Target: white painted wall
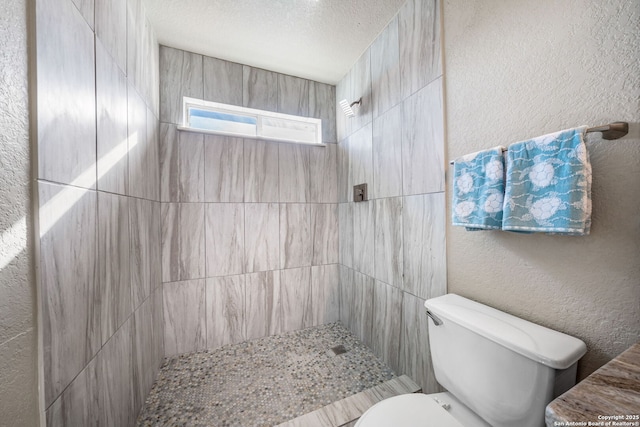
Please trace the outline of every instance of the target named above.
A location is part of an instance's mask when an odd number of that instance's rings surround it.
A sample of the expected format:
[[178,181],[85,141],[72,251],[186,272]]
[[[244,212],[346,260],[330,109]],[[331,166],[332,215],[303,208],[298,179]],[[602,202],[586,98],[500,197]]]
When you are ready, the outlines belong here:
[[504,232],[469,232],[449,225],[447,230],[448,290],[577,337],[587,342],[588,352],[581,362],[579,376],[584,377],[640,339],[640,48],[640,2],[627,0],[593,1],[517,0],[444,0],[444,30],[448,155],[451,160],[463,154],[583,124],[594,126],[618,120],[631,122],[631,133],[623,139],[611,142],[591,137],[588,145],[593,167],[593,222],[591,235],[586,237],[511,234]]

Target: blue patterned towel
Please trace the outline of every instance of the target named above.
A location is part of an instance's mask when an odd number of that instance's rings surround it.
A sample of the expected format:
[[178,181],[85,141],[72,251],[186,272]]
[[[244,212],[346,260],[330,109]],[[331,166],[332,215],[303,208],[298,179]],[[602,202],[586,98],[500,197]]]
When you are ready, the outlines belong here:
[[510,145],[508,150],[503,225],[503,230],[576,235],[589,235],[591,220],[591,167],[583,136],[587,126],[577,128],[566,130]]
[[465,226],[469,231],[498,229],[502,229],[504,186],[504,164],[503,147],[496,147],[491,149],[467,155],[454,162],[452,217],[452,225]]

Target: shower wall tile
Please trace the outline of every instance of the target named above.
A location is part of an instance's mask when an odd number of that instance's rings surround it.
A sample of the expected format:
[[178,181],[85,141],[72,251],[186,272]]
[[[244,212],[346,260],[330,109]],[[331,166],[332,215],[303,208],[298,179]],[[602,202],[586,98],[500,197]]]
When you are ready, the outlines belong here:
[[164,336],[165,357],[183,353],[202,350],[206,348],[206,301],[205,280],[191,280],[181,282],[165,283],[163,287],[165,338]]
[[338,192],[337,190],[338,201],[341,203],[347,202],[352,199],[352,192],[350,186],[350,170],[349,165],[350,161],[349,152],[349,138],[346,138],[338,143],[337,148],[337,180]]
[[244,141],[244,194],[245,202],[279,202],[279,188],[278,183],[279,179],[278,166],[278,143],[246,139]]
[[379,357],[397,373],[400,369],[399,356],[401,329],[401,320],[403,292],[397,288],[376,280],[374,290],[373,315],[372,323],[373,327],[373,349],[375,354]]
[[309,117],[320,118],[322,122],[322,140],[326,143],[337,143],[336,128],[336,87],[334,86],[313,81],[309,81]]
[[243,90],[242,86],[243,82],[243,66],[240,64],[205,56],[203,59],[204,100],[221,103],[242,106],[243,100]]
[[205,164],[204,173],[204,196],[206,202],[243,202],[244,198],[244,161],[243,159],[244,147],[243,139],[218,135],[204,135],[204,160]]
[[131,378],[133,385],[133,394],[134,412],[137,414],[142,407],[153,384],[154,378],[152,375],[153,345],[153,318],[152,305],[149,298],[135,311],[133,316],[132,335],[133,366]]
[[127,46],[127,75],[129,80],[138,90],[142,94],[144,93],[145,81],[148,76],[145,72],[145,63],[146,59],[145,54],[146,24],[144,0],[127,0],[127,30],[126,34]]
[[398,13],[399,25],[400,66],[402,93],[403,99],[411,95],[442,75],[440,28],[440,5],[438,0],[408,0]]
[[38,98],[37,106],[38,178],[49,181],[68,184],[85,188],[94,188],[96,177],[96,104],[95,96],[85,96],[95,93],[95,74],[94,37],[93,33],[74,5],[70,1],[48,0],[41,0],[35,3],[37,34],[37,76]]
[[446,226],[445,213],[445,192],[425,195],[405,197],[403,201],[404,209],[403,213],[404,229],[403,239],[404,247],[404,279],[403,290],[426,299],[446,294],[446,255],[445,230]]
[[313,255],[313,246],[311,220],[311,204],[296,204],[288,203],[280,205],[280,268],[288,268],[310,266]]
[[338,263],[329,265],[315,266],[311,268],[311,285],[312,295],[311,299],[313,308],[312,315],[312,325],[320,325],[340,321],[340,288],[339,284],[340,280]]
[[205,236],[206,246],[206,277],[223,276],[243,273],[244,265],[244,226],[245,222],[244,211],[244,205],[240,203],[217,203],[205,205],[205,222],[206,232]]
[[[127,27],[127,4],[126,0],[95,0],[95,33],[97,37],[106,50],[116,63],[122,72],[126,72],[127,68],[127,40],[126,35]],[[96,66],[96,71],[100,70],[100,67]]]
[[246,328],[245,305],[246,294],[245,287],[245,276],[241,275],[222,277],[206,279],[206,325],[207,337],[206,348],[211,349],[217,348],[227,344],[237,343],[246,340]]
[[[127,101],[127,82],[126,77],[109,55],[100,41],[96,39],[96,93],[97,137],[97,173],[99,178],[97,188],[104,191],[121,194],[127,194],[129,185],[128,178],[128,143],[127,122],[128,118]],[[102,5],[102,0],[97,3]]]
[[152,352],[152,363],[150,367],[153,372],[152,377],[155,379],[164,359],[164,315],[163,292],[163,285],[158,286],[152,295],[151,305],[152,303],[152,348],[154,349]]
[[277,334],[282,333],[282,311],[280,295],[280,271],[268,271],[246,274],[245,315],[246,321],[247,339],[254,339]]
[[351,127],[352,131],[356,131],[371,122],[373,109],[371,92],[372,88],[371,72],[370,49],[368,48],[354,65],[352,69],[352,99],[350,103],[361,99],[361,103],[355,108],[355,116],[351,119]]
[[104,345],[107,341],[125,321],[133,311],[131,292],[130,251],[129,198],[108,193],[98,192],[98,265],[101,308],[101,345]]
[[154,287],[161,282],[160,271],[161,255],[160,234],[161,224],[159,203],[137,198],[129,198],[130,245],[131,296],[134,310],[150,295]]
[[94,20],[95,0],[72,0],[75,5],[76,6],[91,29],[94,29]]
[[205,277],[205,249],[204,228],[205,204],[171,203],[162,204],[162,256],[163,282],[168,282]]
[[160,200],[160,154],[159,131],[159,122],[151,109],[147,108],[147,112],[146,116],[147,122],[147,145],[144,159],[145,193],[148,198],[156,201]]
[[374,201],[353,203],[353,265],[355,270],[371,277],[375,276],[374,251],[374,233],[375,229],[374,206]]
[[339,101],[346,100],[349,104],[355,101],[352,97],[351,69],[336,86],[336,101],[335,105],[336,115],[336,125],[337,141],[339,142],[348,137],[351,133],[351,119],[344,114]]
[[373,316],[373,305],[374,279],[356,271],[353,277],[353,304],[351,310],[351,331],[368,346],[372,348],[373,342],[373,330],[372,326]]
[[374,177],[373,188],[376,198],[393,197],[402,195],[402,149],[401,145],[402,131],[402,110],[400,105],[392,108],[373,121],[373,175]]
[[403,188],[403,195],[409,195],[444,191],[444,141],[443,118],[442,89],[442,79],[440,78],[430,84],[404,101],[402,108],[403,124],[402,128]]
[[309,80],[282,74],[277,74],[278,85],[277,83],[278,93],[277,98],[278,104],[277,112],[307,117],[309,114]]
[[352,187],[359,184],[368,183],[369,200],[377,197],[374,190],[372,133],[373,135],[373,125],[369,123],[349,137],[349,166],[348,195],[348,201],[353,201],[353,194]]
[[280,271],[281,279],[281,292],[283,332],[287,332],[302,329],[312,326],[313,319],[311,294],[311,267],[289,269]]
[[160,121],[168,123],[181,124],[183,120],[183,109],[182,104],[184,96],[202,99],[204,95],[203,82],[203,56],[172,48],[161,46],[159,51],[160,83]]
[[375,217],[375,245],[374,249],[375,257],[375,278],[396,287],[401,288],[403,281],[403,256],[402,197],[378,199],[374,201]]
[[279,231],[280,222],[279,217],[279,205],[276,203],[247,203],[245,206],[245,272],[249,273],[253,272],[273,270],[277,270],[280,266],[279,245],[279,240],[280,236]]
[[312,248],[313,246],[311,265],[318,266],[318,265],[335,264],[339,263],[338,214],[338,204],[310,204],[311,214],[311,226]]
[[354,252],[354,203],[340,203],[338,207],[339,233],[339,263],[347,267],[353,268]]
[[373,114],[374,118],[379,116],[390,108],[396,105],[401,101],[400,82],[399,47],[398,34],[398,16],[396,15],[385,29],[371,45],[372,98]]
[[159,93],[160,84],[159,69],[159,45],[152,25],[148,18],[145,20],[143,46],[144,58],[142,80],[140,84],[146,100],[149,107],[153,113],[154,117],[159,118],[159,110],[160,106]]
[[351,330],[352,326],[352,312],[354,304],[354,270],[341,265],[339,267],[339,275],[340,309],[339,318],[341,323],[347,328]]
[[101,425],[100,415],[101,416],[100,404],[98,395],[99,381],[97,370],[97,360],[93,359],[88,364],[50,407],[46,411],[46,425],[54,427]]
[[201,202],[205,200],[205,155],[204,135],[200,133],[179,131],[174,124],[160,123],[160,159],[161,181],[161,202]]
[[277,111],[278,105],[278,73],[243,65],[243,106],[246,107],[260,109],[273,112]]
[[147,153],[149,149],[147,134],[147,109],[145,103],[131,84],[129,84],[128,91],[128,149],[129,189],[128,194],[132,196],[149,199],[152,199],[152,194],[148,194],[147,190],[152,185],[147,182],[154,178],[146,175],[146,164],[149,160]]
[[279,173],[279,202],[295,202],[302,203],[307,202],[309,198],[310,182],[310,148],[299,144],[278,144],[278,150]]
[[87,364],[101,347],[101,321],[97,258],[97,192],[71,187],[39,182],[38,189],[41,206],[39,213],[40,241],[40,284],[42,293],[43,339],[43,357],[44,369],[48,374],[45,378],[45,402],[48,407]]
[[323,203],[336,203],[338,199],[337,194],[337,154],[338,146],[335,144],[328,144],[324,147],[309,147],[309,175],[308,202]]

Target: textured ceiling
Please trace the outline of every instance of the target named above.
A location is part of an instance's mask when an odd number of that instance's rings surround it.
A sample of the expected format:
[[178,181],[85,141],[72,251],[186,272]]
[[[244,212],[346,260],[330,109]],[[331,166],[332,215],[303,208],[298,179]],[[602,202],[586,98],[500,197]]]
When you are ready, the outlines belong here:
[[405,0],[145,0],[149,18],[161,44],[231,61],[327,83],[335,84],[340,80],[396,13]]

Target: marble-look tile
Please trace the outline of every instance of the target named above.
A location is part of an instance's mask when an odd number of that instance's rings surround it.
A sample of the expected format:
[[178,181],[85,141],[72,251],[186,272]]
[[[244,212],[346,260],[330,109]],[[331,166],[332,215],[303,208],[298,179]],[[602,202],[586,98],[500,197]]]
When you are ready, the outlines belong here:
[[260,109],[273,112],[277,111],[278,103],[278,73],[268,71],[261,69],[243,65],[243,106],[246,107]]
[[353,203],[353,266],[356,271],[374,278],[375,272],[374,256],[375,228],[374,202],[369,200],[368,202]]
[[95,0],[95,34],[107,51],[123,72],[126,72],[127,52],[127,42],[126,38],[127,24],[127,0]]
[[346,138],[338,143],[337,148],[337,185],[338,189],[337,191],[338,201],[341,203],[348,202],[352,197],[352,189],[349,188],[350,184],[349,167],[350,160],[349,155],[349,138]]
[[394,107],[373,121],[373,174],[374,178],[373,187],[376,198],[393,197],[402,195],[402,146],[401,142],[402,134],[402,110],[400,105]]
[[402,130],[402,147],[403,195],[409,195],[444,191],[444,141],[442,91],[442,79],[438,79],[404,101],[402,108],[403,123]]
[[101,425],[101,412],[98,394],[100,384],[97,372],[97,362],[94,358],[88,364],[77,376],[74,380],[55,401],[47,408],[45,413],[47,426],[56,427],[79,426]]
[[129,84],[128,93],[128,149],[129,195],[142,198],[152,199],[151,194],[147,191],[150,186],[149,181],[154,178],[146,176],[146,169],[148,160],[147,151],[150,149],[147,136],[147,109],[143,100],[131,84]]
[[278,334],[282,332],[282,311],[280,295],[280,270],[245,274],[246,282],[245,317],[246,321],[247,339],[255,339]]
[[373,330],[375,331],[373,335],[373,351],[379,357],[395,371],[399,373],[399,350],[400,344],[402,303],[403,293],[400,289],[376,280],[374,289],[373,314]]
[[309,115],[309,80],[282,74],[278,74],[278,91],[277,95],[278,105],[278,112],[288,114],[306,117]]
[[313,254],[313,245],[311,221],[311,204],[295,204],[289,203],[280,205],[280,268],[288,268],[310,266]]
[[153,372],[151,376],[155,379],[164,359],[164,317],[163,294],[162,284],[156,288],[151,297],[152,321],[152,365],[151,367]]
[[144,57],[142,79],[141,86],[146,102],[156,118],[159,118],[159,88],[160,84],[159,73],[159,45],[152,25],[147,16],[145,15],[143,46],[143,53]]
[[404,279],[403,290],[425,299],[436,297],[446,293],[446,242],[445,235],[446,221],[445,192],[425,195],[407,197],[403,197],[403,234],[404,256]]
[[101,306],[101,345],[104,345],[107,341],[125,321],[129,317],[133,310],[131,295],[130,255],[129,202],[129,198],[108,193],[98,192],[98,257],[99,283]]
[[128,143],[127,122],[128,118],[127,107],[127,82],[126,77],[109,55],[104,48],[100,40],[96,40],[96,88],[97,142],[97,169],[98,179],[97,186],[99,190],[122,194],[127,194],[129,185],[128,178]]
[[309,82],[309,116],[322,119],[322,141],[326,143],[337,143],[336,128],[336,87],[334,86],[313,81]]
[[147,108],[147,148],[145,153],[144,166],[144,172],[146,179],[145,184],[145,193],[148,198],[155,201],[160,201],[160,161],[159,122],[151,109]]
[[432,393],[441,391],[434,375],[428,336],[428,318],[425,314],[424,309],[424,300],[405,292],[402,299],[402,315],[400,345],[400,372],[410,376],[422,389],[423,393]]
[[42,312],[42,323],[45,405],[49,406],[87,364],[101,347],[100,308],[100,298],[98,285],[97,246],[97,192],[71,187],[39,182],[38,187],[40,207],[39,211],[40,255],[39,265]]
[[87,23],[91,29],[94,29],[95,23],[94,24],[95,4],[95,0],[72,0],[75,5],[78,9]]
[[223,276],[243,273],[244,265],[244,226],[245,222],[244,213],[244,203],[216,203],[205,205],[205,225],[206,229],[205,240],[206,266],[206,277]]
[[165,334],[164,338],[165,352],[165,357],[183,353],[198,351],[206,348],[206,281],[203,279],[163,284],[164,292],[163,298],[164,306],[164,322]]
[[375,278],[396,287],[401,288],[403,281],[403,255],[402,198],[398,197],[390,198],[378,199],[374,201],[375,219],[375,245],[374,250]]
[[373,344],[373,330],[372,326],[373,316],[373,305],[374,279],[356,271],[353,276],[353,302],[351,310],[351,331],[366,345],[371,348]]
[[183,121],[183,96],[202,99],[204,94],[203,83],[203,56],[177,49],[161,46],[159,53],[160,79],[160,121],[181,125]]
[[342,141],[351,134],[351,119],[346,116],[339,104],[341,100],[346,100],[349,104],[357,100],[352,99],[351,76],[351,71],[349,71],[336,86],[336,101],[335,105],[336,117],[336,136],[338,142]]
[[206,344],[206,349],[214,349],[224,345],[238,343],[246,340],[246,321],[245,302],[246,296],[244,275],[236,275],[206,279],[206,329],[207,333]]
[[351,128],[354,132],[371,122],[373,107],[371,93],[371,74],[370,47],[362,55],[354,65],[352,71],[352,99],[350,103],[361,99],[361,104],[354,109],[355,116],[351,118]]
[[339,239],[339,263],[353,269],[354,249],[354,203],[341,203],[338,205]]
[[161,181],[161,202],[204,202],[205,178],[205,154],[204,135],[200,133],[179,131],[174,124],[160,123],[160,159]]
[[311,268],[312,312],[312,325],[320,325],[340,321],[340,286],[339,267],[337,263],[329,265],[315,266]]
[[312,265],[317,266],[317,265],[336,264],[339,262],[339,246],[338,231],[339,229],[338,204],[310,204],[311,212],[311,231],[313,251],[312,252]]
[[373,161],[373,149],[372,145],[373,125],[369,123],[349,137],[348,147],[349,149],[349,162],[348,197],[348,201],[353,201],[353,186],[359,184],[368,183],[369,200],[377,197],[374,190]]
[[289,269],[280,271],[281,281],[281,295],[283,332],[286,332],[310,327],[312,323],[311,276],[311,267]]
[[96,177],[96,118],[94,37],[93,33],[76,8],[70,1],[51,0],[41,0],[35,3],[37,36],[37,83],[38,91],[37,108],[38,178],[45,180],[87,188],[94,188]]
[[434,80],[442,74],[441,54],[440,5],[438,0],[408,0],[398,13],[399,27],[400,66],[402,99],[406,98]]
[[144,64],[145,60],[144,49],[145,27],[145,13],[144,0],[127,0],[126,4],[127,8],[126,38],[127,44],[127,61],[126,72],[130,83],[143,93],[141,84],[144,80]]
[[279,194],[278,183],[279,179],[278,152],[278,143],[268,142],[256,140],[244,139],[244,202],[279,202]]
[[279,202],[294,202],[303,203],[308,201],[310,188],[310,149],[315,147],[308,147],[298,144],[278,144],[279,194]]
[[245,206],[245,272],[249,273],[253,272],[273,270],[278,269],[280,265],[279,246],[279,227],[280,223],[279,218],[279,205],[276,203],[247,203]]
[[351,330],[352,322],[352,311],[354,303],[354,270],[339,264],[339,285],[340,303],[339,320],[347,329]]
[[168,203],[162,205],[162,282],[168,282],[205,277],[205,250],[204,225],[205,209],[204,204],[180,204]]
[[242,87],[243,81],[243,66],[240,64],[206,56],[203,59],[204,98],[208,101],[241,106],[242,104],[243,91]]
[[244,161],[243,159],[244,147],[243,139],[219,135],[204,135],[205,141],[204,145],[205,149],[204,158],[205,163],[204,174],[204,196],[206,202],[244,202]]
[[151,299],[147,299],[135,312],[133,316],[132,333],[132,341],[133,361],[131,378],[133,386],[133,404],[135,414],[139,413],[154,382],[152,362],[154,358],[153,349],[153,316]]
[[399,47],[398,34],[398,16],[396,15],[385,29],[377,38],[371,46],[372,101],[373,107],[373,118],[378,117],[390,108],[396,105],[401,101],[400,82]]
[[338,189],[337,164],[337,154],[338,148],[337,144],[328,144],[324,147],[308,147],[309,153],[309,175],[308,202],[325,203],[336,203],[338,199],[337,193]]
[[134,310],[150,295],[154,285],[160,283],[159,271],[160,259],[160,217],[158,204],[144,199],[130,198],[129,202],[130,244],[131,298]]

